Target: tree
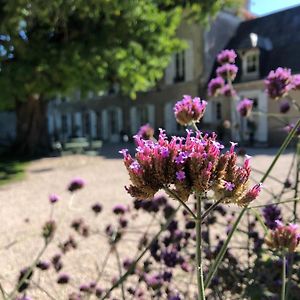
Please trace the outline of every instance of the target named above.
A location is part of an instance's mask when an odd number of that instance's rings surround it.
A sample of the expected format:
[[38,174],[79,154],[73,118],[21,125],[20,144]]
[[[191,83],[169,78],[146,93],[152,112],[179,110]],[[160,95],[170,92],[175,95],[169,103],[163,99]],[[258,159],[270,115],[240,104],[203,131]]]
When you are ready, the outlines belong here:
[[19,153],[33,155],[46,148],[48,144],[46,119],[47,101],[58,94],[67,94],[77,89],[83,92],[108,90],[113,84],[118,84],[121,92],[132,97],[139,91],[144,91],[153,86],[162,76],[171,54],[183,45],[176,37],[176,32],[181,20],[183,7],[188,5],[193,12],[197,6],[205,16],[221,8],[214,4],[226,2],[207,0],[194,4],[198,1],[154,0],[67,0],[0,0],[0,103],[2,107],[14,107],[17,115],[17,134],[16,145]]

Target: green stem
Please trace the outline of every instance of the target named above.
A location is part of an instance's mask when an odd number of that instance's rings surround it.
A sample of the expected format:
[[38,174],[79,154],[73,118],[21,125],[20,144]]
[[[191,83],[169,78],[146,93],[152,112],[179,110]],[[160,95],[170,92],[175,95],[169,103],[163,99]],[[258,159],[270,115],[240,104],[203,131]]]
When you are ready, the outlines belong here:
[[[247,207],[240,212],[240,213],[234,225],[221,249],[216,258],[215,261],[210,269],[205,282],[205,287],[206,289],[209,285],[221,262],[227,250],[228,245],[233,235],[237,229],[240,221],[245,212],[247,211]],[[276,155],[268,169],[264,175],[261,180],[262,184],[267,178],[280,156],[286,148],[292,139],[297,129],[300,125],[300,119],[299,119],[296,124],[295,126],[288,135],[278,151]]]
[[[117,249],[116,247],[115,250],[117,261],[119,273],[119,276],[122,277],[122,271],[121,262],[118,250]],[[125,296],[124,282],[121,282],[121,286],[122,298],[124,300],[126,299]]]
[[286,292],[285,288],[286,286],[286,258],[285,254],[283,254],[283,258],[282,275],[282,287],[281,296],[281,300],[285,300],[286,298],[285,299]]
[[171,197],[175,199],[180,202],[193,218],[194,219],[195,219],[196,221],[197,217],[194,213],[185,202],[180,199],[177,194],[167,187],[164,189],[167,194]]
[[207,217],[209,213],[213,211],[224,199],[223,197],[222,199],[221,199],[217,201],[208,208],[201,216],[202,223],[203,223],[205,218]]
[[198,295],[198,299],[201,300],[205,300],[205,295],[204,280],[203,275],[202,254],[202,225],[201,210],[202,198],[200,194],[196,194],[197,202],[197,212],[196,233],[196,252],[197,272],[197,277]]
[[169,217],[166,222],[166,223],[161,226],[161,228],[157,233],[152,239],[146,248],[142,251],[138,257],[131,265],[125,273],[116,281],[101,299],[102,300],[107,299],[112,291],[116,288],[123,282],[127,279],[127,278],[132,272],[137,264],[149,250],[152,244],[167,228],[171,222],[174,218],[176,214],[179,210],[181,206],[181,203],[173,212]]

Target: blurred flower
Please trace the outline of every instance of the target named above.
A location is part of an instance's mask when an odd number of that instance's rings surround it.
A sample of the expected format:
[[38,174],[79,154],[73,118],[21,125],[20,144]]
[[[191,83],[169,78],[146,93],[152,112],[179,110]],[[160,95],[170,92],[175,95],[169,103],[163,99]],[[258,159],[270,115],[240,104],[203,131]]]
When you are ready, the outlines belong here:
[[60,284],[65,284],[69,283],[70,279],[70,276],[67,274],[63,273],[59,275],[57,279],[57,283]]
[[187,125],[192,123],[193,122],[199,122],[200,120],[203,116],[206,108],[207,102],[197,97],[193,98],[192,97],[188,95],[184,95],[182,100],[177,102],[174,107],[174,109],[175,117],[178,123],[182,125]]
[[236,65],[227,63],[217,68],[216,72],[218,77],[222,77],[224,79],[230,80],[234,80],[236,76],[238,71],[238,67]]
[[126,213],[128,209],[125,205],[121,204],[118,204],[114,206],[113,209],[113,213],[117,215],[121,215],[120,214],[122,215]]
[[60,199],[58,195],[54,194],[50,194],[49,197],[49,201],[52,205],[53,204],[59,201]]
[[225,96],[226,97],[232,98],[236,96],[237,94],[236,92],[231,85],[227,84],[222,88],[221,93],[221,94]]
[[[295,124],[292,123],[288,125],[283,128],[283,130],[287,132],[288,133],[294,129],[295,125]],[[300,134],[300,127],[298,127],[295,133],[296,136],[299,136]]]
[[234,64],[237,56],[236,52],[234,50],[230,50],[226,49],[222,51],[217,55],[217,60],[219,64],[224,64],[229,63]]
[[209,83],[208,84],[208,95],[211,96],[215,97],[219,95],[221,91],[224,86],[225,83],[223,78],[221,77],[217,77],[212,79],[211,79]]
[[284,101],[280,103],[280,112],[283,113],[287,113],[290,109],[290,105],[289,101]]
[[287,178],[284,183],[284,188],[286,188],[286,189],[291,187],[292,185],[292,183],[289,178]]
[[268,94],[270,98],[276,99],[280,98],[284,96],[289,92],[292,87],[292,81],[291,70],[289,69],[279,67],[274,71],[272,70],[267,77],[265,81],[266,88],[267,94]]
[[244,99],[240,101],[237,105],[237,110],[243,118],[249,116],[252,110],[253,102],[252,100],[245,98]]
[[148,124],[144,124],[146,125],[141,126],[138,132],[137,131],[137,135],[146,140],[151,139],[153,138],[154,134],[154,129]]
[[29,286],[29,282],[33,274],[33,272],[32,268],[28,267],[25,267],[20,271],[18,279],[18,292],[22,292],[28,288]]
[[80,178],[74,178],[69,184],[68,189],[70,192],[74,192],[83,188],[85,185],[86,184],[84,180]]
[[43,271],[46,270],[48,270],[50,267],[50,263],[45,261],[39,261],[36,265],[36,267]]
[[277,227],[277,223],[276,220],[282,220],[281,216],[281,212],[280,208],[276,205],[266,205],[262,210],[266,225],[271,229],[273,230],[274,229]]
[[270,230],[265,239],[265,243],[272,249],[284,251],[287,251],[291,253],[294,252],[299,244],[300,240],[300,234],[299,236],[298,226],[295,224],[284,225],[281,221],[277,220],[277,222],[276,220],[277,226],[274,230]]
[[300,75],[294,75],[292,78],[292,88],[297,90],[300,89]]
[[102,205],[100,203],[96,203],[94,204],[93,204],[91,208],[92,208],[92,209],[95,213],[96,215],[100,213],[102,210]]
[[34,300],[30,297],[25,295],[21,296],[20,296],[15,299],[17,300]]

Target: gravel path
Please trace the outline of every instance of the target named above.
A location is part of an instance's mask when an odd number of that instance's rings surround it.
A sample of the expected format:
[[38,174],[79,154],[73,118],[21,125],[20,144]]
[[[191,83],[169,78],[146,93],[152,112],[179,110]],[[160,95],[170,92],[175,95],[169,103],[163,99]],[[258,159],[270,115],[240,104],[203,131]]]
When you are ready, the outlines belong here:
[[[112,206],[118,203],[130,203],[131,197],[124,192],[124,186],[129,183],[126,171],[119,156],[114,154],[122,147],[118,145],[113,147],[109,146],[103,149],[102,156],[94,157],[89,157],[81,155],[42,159],[34,161],[28,166],[26,180],[0,187],[0,200],[2,207],[0,214],[1,223],[0,248],[0,281],[6,289],[10,289],[17,277],[18,271],[32,262],[32,259],[43,245],[41,237],[41,226],[49,217],[50,210],[48,202],[48,194],[57,193],[62,199],[56,206],[54,216],[59,224],[56,240],[57,242],[68,237],[70,232],[69,223],[76,217],[83,216],[89,224],[95,226],[102,231],[112,218],[111,210]],[[66,256],[66,271],[75,276],[74,282],[80,282],[86,280],[91,281],[95,272],[95,262],[101,265],[108,247],[103,237],[96,235],[79,244],[79,250],[70,255]],[[249,155],[254,154],[252,166],[262,171],[266,170],[274,156],[275,149],[260,150],[249,150]],[[281,157],[271,174],[277,179],[283,181],[288,171],[292,158],[292,153],[287,153]],[[66,187],[69,181],[78,175],[87,181],[86,188],[77,193],[72,201]],[[67,286],[63,292],[57,293],[55,283],[51,285],[46,277],[40,277],[41,283],[46,282],[53,294],[55,299],[64,299],[65,294],[71,290]],[[89,206],[96,202],[101,202],[104,207],[104,212],[96,218]],[[281,189],[273,179],[268,179],[265,183],[264,187],[273,193]],[[57,252],[57,245],[51,245],[43,257],[48,258]],[[49,299],[44,292],[36,290],[32,294],[37,299]],[[127,244],[122,251],[130,254],[135,250],[133,244]],[[259,202],[268,201],[271,197],[265,191]],[[115,270],[114,259],[110,259],[111,268]],[[261,179],[261,174],[254,172],[254,178]],[[56,278],[54,273],[49,273],[50,277]]]

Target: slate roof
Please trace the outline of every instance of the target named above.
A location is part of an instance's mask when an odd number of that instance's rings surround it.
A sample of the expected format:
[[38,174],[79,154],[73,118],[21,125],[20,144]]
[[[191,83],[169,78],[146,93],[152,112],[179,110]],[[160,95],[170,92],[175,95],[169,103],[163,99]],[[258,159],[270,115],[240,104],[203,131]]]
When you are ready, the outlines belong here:
[[[292,8],[262,17],[240,23],[235,34],[224,49],[246,50],[253,47],[250,38],[250,33],[255,33],[258,37],[257,47],[260,49],[260,78],[265,78],[270,70],[274,69],[280,66],[290,68],[292,69],[292,73],[300,73],[300,5]],[[240,81],[240,76],[238,76],[237,81]],[[241,61],[237,61],[238,65],[240,65]]]

